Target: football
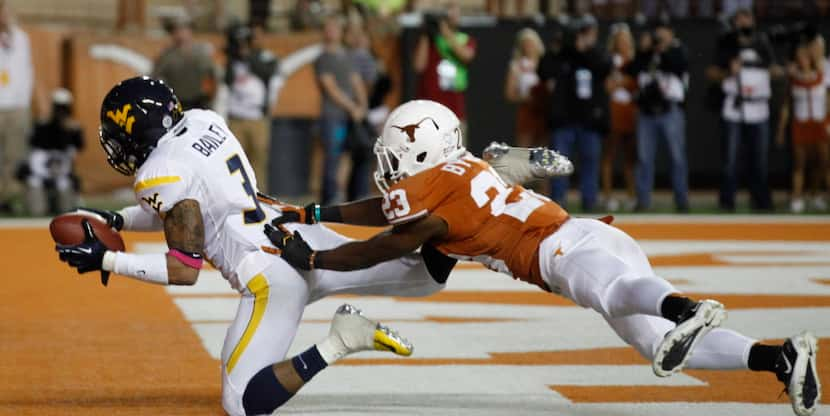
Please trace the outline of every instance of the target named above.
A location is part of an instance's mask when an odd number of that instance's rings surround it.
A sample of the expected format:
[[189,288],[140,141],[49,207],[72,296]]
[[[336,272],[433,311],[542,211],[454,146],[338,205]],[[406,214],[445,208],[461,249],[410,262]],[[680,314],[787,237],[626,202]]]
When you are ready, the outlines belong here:
[[82,220],[88,220],[93,229],[95,236],[109,249],[115,251],[125,251],[125,246],[123,240],[118,232],[112,229],[105,223],[96,218],[91,216],[70,213],[60,215],[54,218],[51,222],[49,227],[52,238],[56,243],[66,245],[73,245],[82,243],[85,237],[82,225]]

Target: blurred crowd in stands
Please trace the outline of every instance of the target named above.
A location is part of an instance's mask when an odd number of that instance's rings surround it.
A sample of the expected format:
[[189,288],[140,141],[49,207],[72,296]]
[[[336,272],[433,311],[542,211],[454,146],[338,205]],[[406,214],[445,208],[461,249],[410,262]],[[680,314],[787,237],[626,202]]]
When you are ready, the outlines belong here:
[[[763,0],[555,0],[525,1],[488,0],[482,5],[491,16],[528,18],[528,25],[517,33],[503,89],[504,99],[517,106],[514,146],[548,146],[571,157],[577,163],[581,210],[646,212],[651,211],[657,149],[667,152],[675,210],[690,211],[686,141],[686,101],[689,88],[689,54],[671,22],[688,17],[723,18],[724,32],[711,38],[717,52],[706,72],[711,103],[720,114],[723,149],[719,207],[726,212],[734,211],[739,172],[738,160],[745,159],[752,211],[767,212],[774,210],[767,175],[769,146],[792,147],[792,174],[789,211],[827,211],[826,193],[830,182],[830,122],[827,91],[830,85],[824,40],[816,26],[805,23],[778,28],[774,33],[756,29],[756,13],[766,16],[827,16],[830,1]],[[469,65],[476,57],[477,41],[460,26],[463,9],[458,2],[441,2],[442,9],[421,10],[417,0],[345,0],[334,10],[316,0],[296,0],[289,15],[292,30],[320,30],[321,44],[313,69],[322,100],[316,131],[323,149],[320,195],[315,197],[325,204],[361,198],[372,192],[367,184],[373,164],[372,145],[389,110],[385,100],[392,86],[387,70],[372,50],[374,35],[395,31],[400,13],[416,13],[422,25],[409,61],[416,76],[415,97],[439,101],[457,113],[466,131],[465,93],[470,83]],[[221,27],[225,34],[225,67],[216,68],[211,45],[194,40],[195,16],[187,15],[164,19],[163,27],[169,36],[169,46],[157,56],[151,74],[168,82],[187,108],[214,108],[228,117],[230,127],[246,149],[262,190],[268,190],[271,115],[284,81],[279,58],[259,42],[269,27],[270,0],[250,0],[248,22],[225,19],[221,1],[216,3],[206,28]],[[6,0],[0,2],[0,212],[12,212],[12,201],[23,201],[19,211],[35,215],[64,211],[76,203],[79,186],[72,167],[75,154],[84,146],[80,127],[72,117],[72,93],[62,88],[53,92],[51,116],[29,124],[33,80],[30,47],[26,33],[15,23]],[[146,21],[125,16],[146,16],[144,0],[120,1],[118,27],[144,26]],[[559,178],[535,188],[567,206],[569,178]],[[550,39],[542,39],[531,23],[552,15],[562,26]],[[780,109],[770,107],[773,80],[785,81],[789,92]],[[348,152],[351,171],[344,190],[339,189],[340,162]],[[787,43],[787,56],[777,56],[772,45],[772,37]],[[598,19],[612,22],[607,38],[601,40]],[[622,176],[625,190],[616,193],[613,181]],[[614,174],[620,158],[622,175]]]

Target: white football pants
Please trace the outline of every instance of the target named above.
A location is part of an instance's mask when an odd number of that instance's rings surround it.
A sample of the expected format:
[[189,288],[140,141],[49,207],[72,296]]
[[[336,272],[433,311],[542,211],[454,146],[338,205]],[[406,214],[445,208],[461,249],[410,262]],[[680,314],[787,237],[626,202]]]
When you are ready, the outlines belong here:
[[[242,294],[235,319],[227,331],[221,356],[222,362],[222,401],[224,409],[231,415],[245,415],[242,399],[248,381],[264,367],[284,360],[295,335],[306,305],[329,295],[343,293],[363,295],[425,296],[441,290],[444,286],[432,280],[419,254],[414,254],[380,264],[368,269],[350,272],[342,272],[327,270],[316,270],[300,273],[276,255],[268,268],[255,276],[240,276],[240,281],[248,281]],[[347,243],[349,239],[321,225],[291,225],[292,229],[298,230],[309,244],[316,249],[328,249]]]
[[[572,218],[540,245],[540,264],[543,277],[554,292],[559,293],[583,307],[591,308],[600,313],[619,336],[649,361],[653,359],[655,350],[667,332],[675,327],[674,323],[661,317],[660,307],[665,296],[678,292],[670,283],[655,275],[644,252],[632,238],[617,228],[593,219]],[[750,347],[757,341],[731,330],[716,328],[703,338],[693,352],[688,367],[702,369],[746,369]]]

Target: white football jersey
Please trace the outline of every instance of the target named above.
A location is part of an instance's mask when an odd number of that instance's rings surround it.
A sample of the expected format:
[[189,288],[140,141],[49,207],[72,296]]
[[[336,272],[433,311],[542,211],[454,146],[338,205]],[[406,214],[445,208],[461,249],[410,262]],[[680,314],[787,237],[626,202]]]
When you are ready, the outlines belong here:
[[134,187],[137,199],[144,210],[162,216],[182,200],[191,199],[199,203],[205,230],[205,258],[221,272],[236,290],[243,290],[248,281],[267,267],[276,257],[261,250],[260,246],[271,245],[263,231],[263,225],[279,214],[275,209],[256,200],[257,182],[246,154],[222,117],[210,110],[188,110],[178,124],[160,139],[157,146],[137,172]]

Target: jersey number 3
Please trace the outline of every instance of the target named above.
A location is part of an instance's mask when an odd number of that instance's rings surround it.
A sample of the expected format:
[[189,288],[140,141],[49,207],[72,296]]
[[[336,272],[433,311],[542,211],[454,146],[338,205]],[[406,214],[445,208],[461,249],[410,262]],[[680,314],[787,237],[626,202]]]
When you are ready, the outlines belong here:
[[251,182],[249,177],[242,164],[240,157],[236,154],[235,154],[227,160],[227,166],[230,173],[232,175],[239,171],[242,177],[242,186],[244,190],[253,201],[255,208],[243,210],[244,224],[253,224],[261,222],[265,219],[266,215],[260,206]]

